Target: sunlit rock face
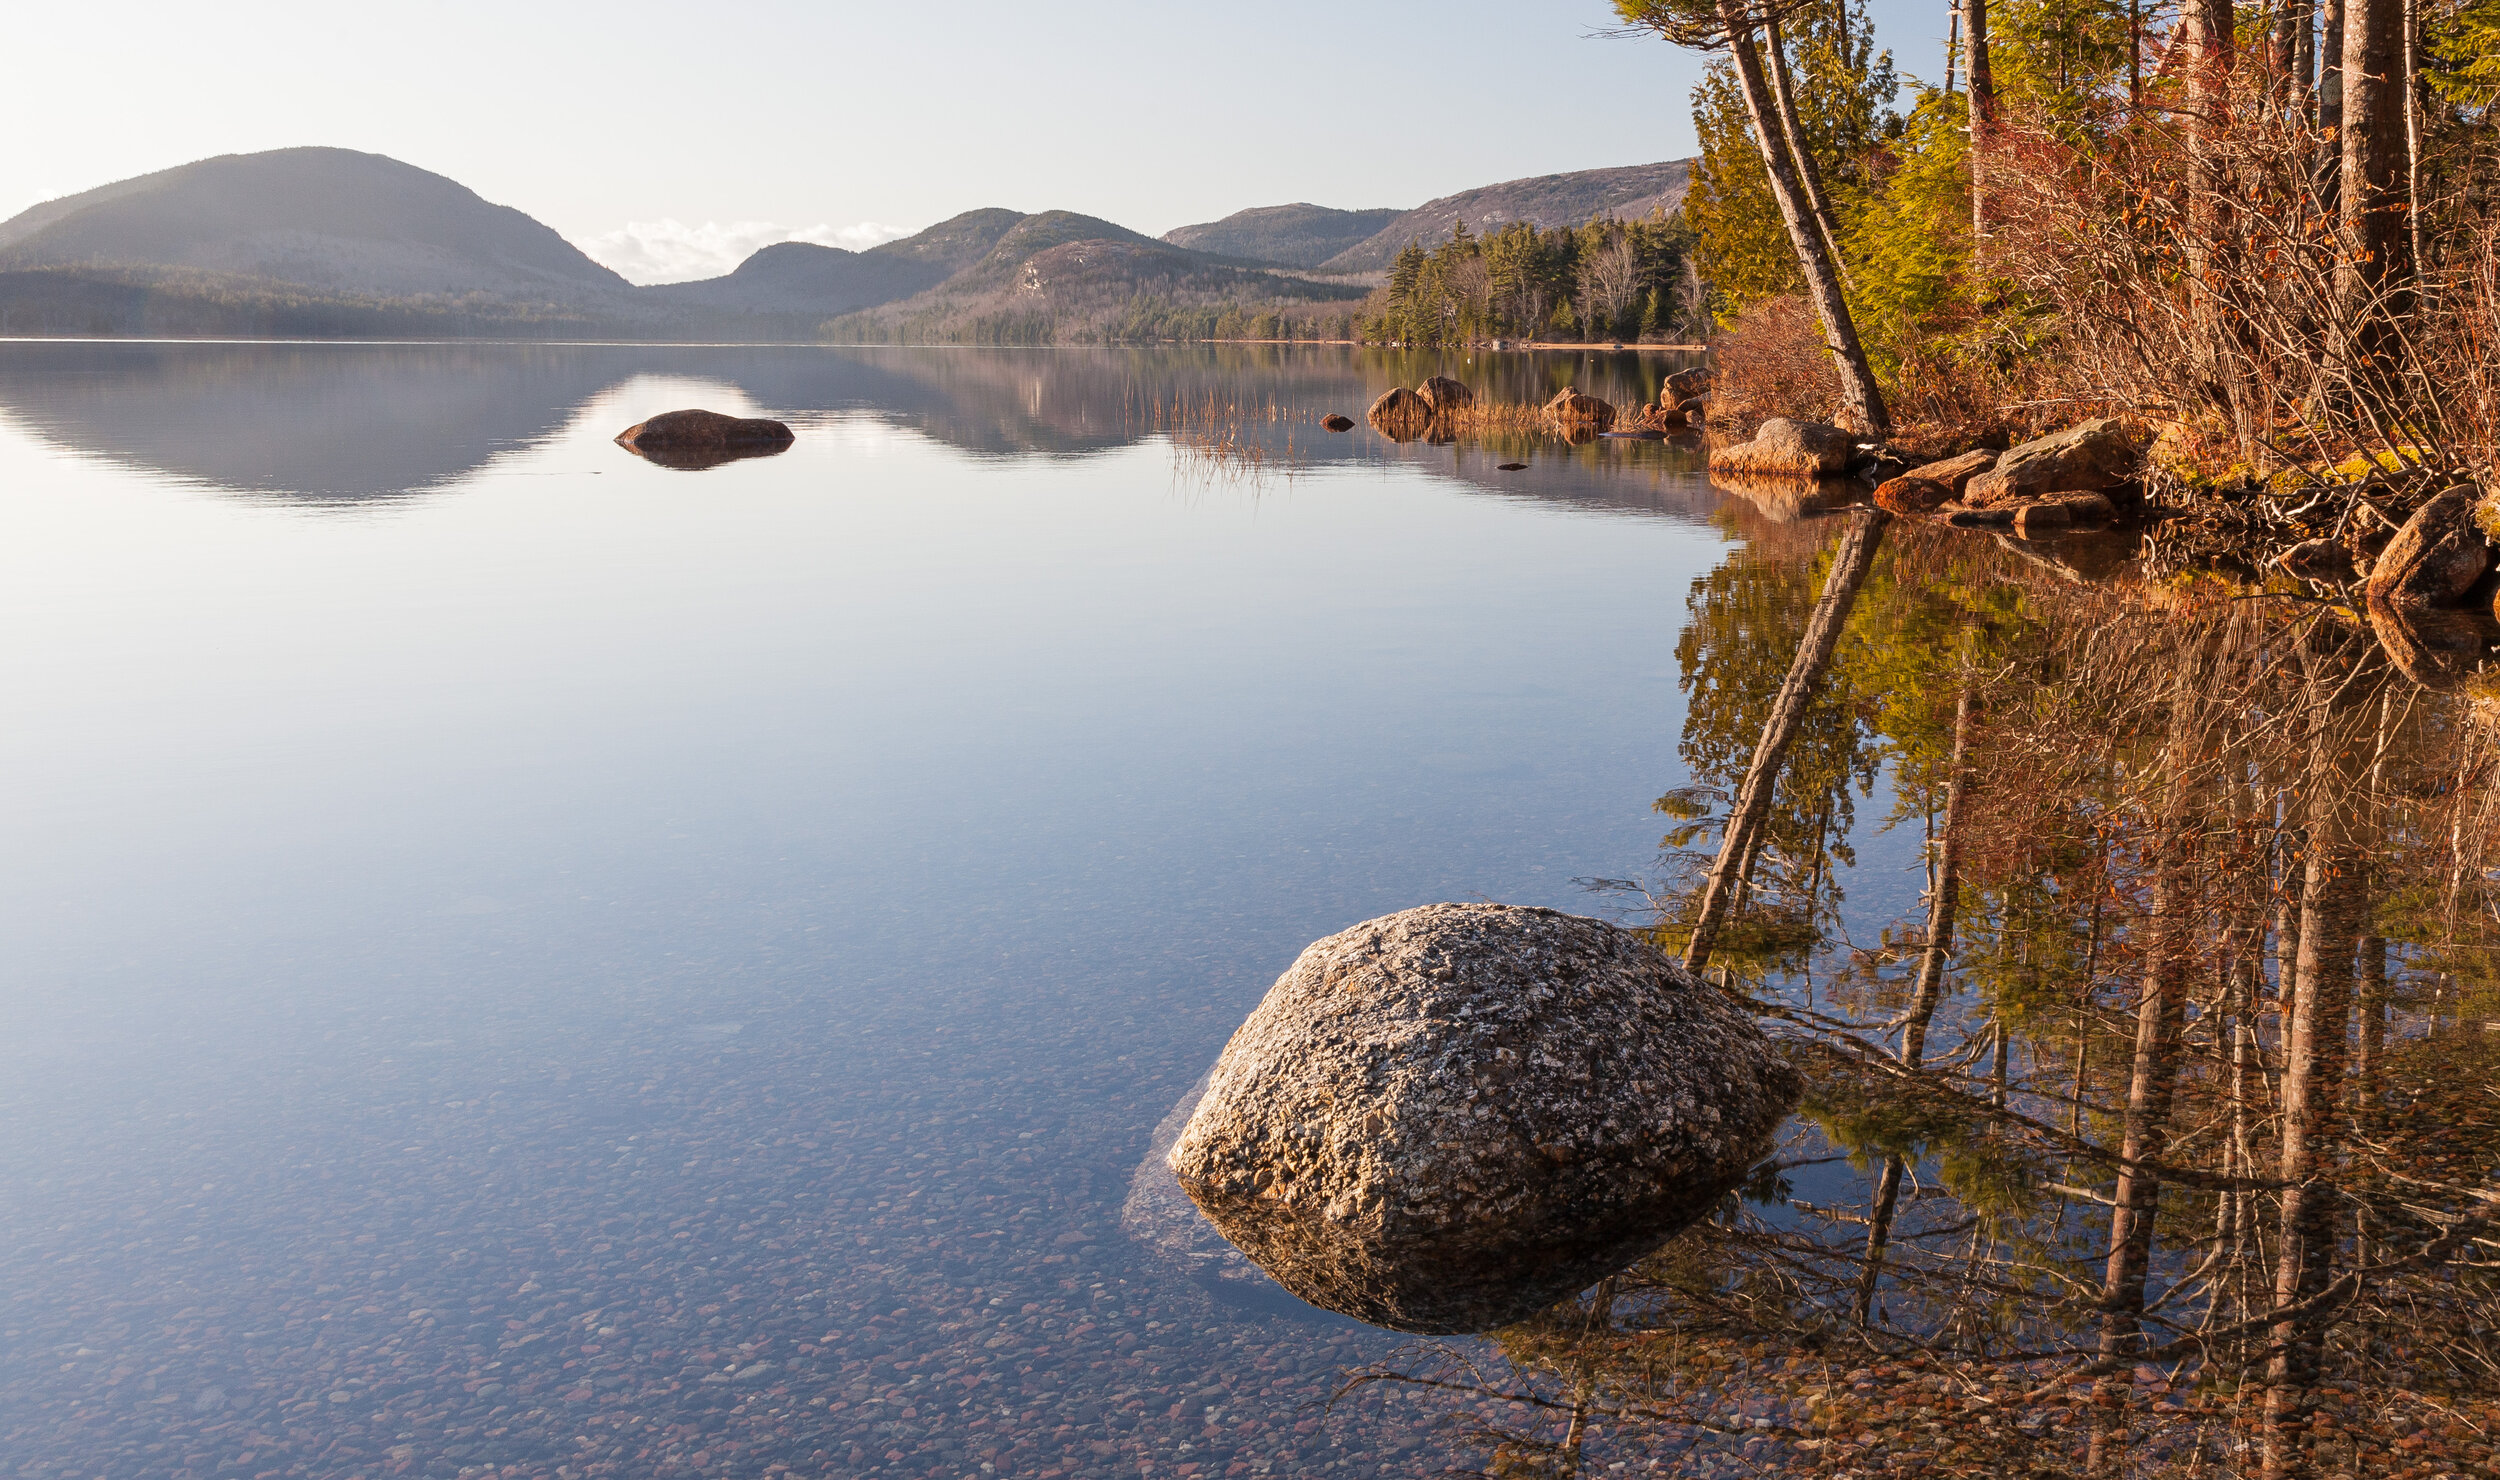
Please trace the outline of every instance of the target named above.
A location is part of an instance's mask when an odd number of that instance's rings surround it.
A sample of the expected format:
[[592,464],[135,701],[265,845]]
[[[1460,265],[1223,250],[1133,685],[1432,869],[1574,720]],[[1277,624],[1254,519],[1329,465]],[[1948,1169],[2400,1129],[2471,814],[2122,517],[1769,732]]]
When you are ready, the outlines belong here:
[[1706,1214],[1763,1154],[1799,1089],[1798,1078],[1740,1008],[1635,935],[1603,922],[1547,910],[1484,904],[1438,904],[1367,922],[1309,946],[1232,1038],[1169,1158],[1181,1186],[1224,1234],[1296,1296],[1375,1324],[1417,1333],[1475,1332],[1515,1322],[1627,1266]]

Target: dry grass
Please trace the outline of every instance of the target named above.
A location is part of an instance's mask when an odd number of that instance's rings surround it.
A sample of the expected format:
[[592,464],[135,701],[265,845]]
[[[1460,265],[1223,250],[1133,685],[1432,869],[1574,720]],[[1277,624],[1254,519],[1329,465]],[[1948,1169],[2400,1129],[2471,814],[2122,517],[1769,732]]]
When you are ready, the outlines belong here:
[[[1291,479],[1296,469],[1300,427],[1319,418],[1270,397],[1253,403],[1209,391],[1196,396],[1132,398],[1127,409],[1131,424],[1163,435],[1174,450],[1176,475],[1200,482],[1263,482],[1273,475]],[[1281,438],[1253,433],[1257,427],[1283,428]]]

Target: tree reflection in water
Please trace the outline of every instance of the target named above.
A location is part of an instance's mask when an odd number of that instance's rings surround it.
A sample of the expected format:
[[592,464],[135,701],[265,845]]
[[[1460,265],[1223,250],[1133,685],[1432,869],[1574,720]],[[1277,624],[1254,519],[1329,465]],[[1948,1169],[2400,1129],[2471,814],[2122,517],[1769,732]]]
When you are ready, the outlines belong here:
[[[1656,926],[1669,947],[1693,945],[1715,859],[1733,875],[1707,973],[1785,1032],[1812,1083],[1782,1154],[1716,1217],[1591,1294],[1496,1336],[1496,1352],[1423,1346],[1355,1381],[1420,1385],[1460,1399],[1493,1474],[2045,1474],[2489,1475],[2500,1397],[2500,873],[2500,688],[2421,689],[2348,614],[2177,579],[2086,584],[1993,541],[1894,527],[1792,732],[1762,824],[1745,828],[1739,799],[1836,551],[1753,549],[1697,583],[1679,661],[1692,702],[1682,751],[1695,783],[1659,802],[1674,820]],[[1841,906],[1856,800],[1874,795],[1888,777],[1894,826],[1922,829],[1929,873],[1923,903],[1870,939],[1852,939]]]

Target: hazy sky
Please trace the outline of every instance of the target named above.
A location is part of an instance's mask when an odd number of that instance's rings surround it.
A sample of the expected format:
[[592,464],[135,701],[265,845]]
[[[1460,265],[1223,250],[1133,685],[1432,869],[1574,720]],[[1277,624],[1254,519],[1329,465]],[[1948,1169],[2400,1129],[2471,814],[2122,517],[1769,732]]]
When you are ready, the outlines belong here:
[[[235,0],[219,5],[102,2],[13,8],[10,79],[0,95],[0,218],[42,200],[212,154],[321,143],[382,153],[443,174],[533,215],[637,279],[721,271],[755,246],[791,235],[856,247],[979,206],[1080,209],[1152,233],[1257,205],[1303,200],[1338,206],[1401,206],[1503,178],[1680,157],[1693,151],[1687,94],[1701,62],[1658,41],[1590,39],[1612,14],[1606,0],[1446,0],[1430,5],[1275,0],[1225,5],[1099,0],[941,5],[782,0],[593,4],[450,0],[419,6]],[[1935,75],[1946,1],[1879,0],[1878,30],[1912,73]]]

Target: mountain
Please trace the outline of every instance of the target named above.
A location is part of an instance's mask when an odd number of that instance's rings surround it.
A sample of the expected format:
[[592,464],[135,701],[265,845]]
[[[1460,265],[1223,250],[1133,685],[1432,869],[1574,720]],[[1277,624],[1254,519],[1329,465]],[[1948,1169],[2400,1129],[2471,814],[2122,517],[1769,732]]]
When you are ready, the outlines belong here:
[[761,248],[724,277],[641,289],[648,299],[729,313],[812,313],[820,317],[894,301],[933,286],[947,275],[943,268],[905,258],[878,255],[800,242],[784,242]]
[[1656,207],[1672,212],[1680,206],[1687,186],[1691,160],[1585,171],[1508,181],[1437,199],[1395,218],[1370,237],[1320,262],[1317,270],[1329,273],[1366,273],[1386,270],[1397,253],[1412,242],[1430,246],[1446,239],[1460,220],[1475,234],[1514,221],[1528,221],[1542,228],[1577,226],[1609,214],[1626,219],[1645,217]]
[[1181,227],[1165,234],[1162,240],[1173,245],[1222,256],[1310,269],[1387,228],[1404,213],[1394,208],[1343,210],[1298,203],[1240,211],[1217,222]]
[[502,299],[564,302],[631,292],[626,281],[523,212],[489,203],[454,181],[385,157],[332,148],[301,148],[207,159],[45,203],[0,224],[0,270],[75,269],[191,273],[356,297],[392,298],[489,296]]
[[1024,213],[996,207],[968,211],[909,237],[880,245],[867,254],[905,259],[942,269],[941,280],[975,263],[991,251],[1012,230],[1028,219]]
[[1364,296],[1359,287],[1304,278],[1266,264],[1193,251],[1078,212],[1049,211],[1020,219],[997,239],[987,252],[923,294],[834,321],[828,327],[837,337],[867,339],[970,340],[985,342],[1047,342],[1069,332],[1110,337],[1159,337],[1171,330],[1174,314],[1202,315],[1209,324],[1226,308],[1271,316],[1289,306],[1349,301]]
[[324,147],[211,158],[45,203],[0,224],[0,335],[732,340],[840,337],[1042,342],[1071,337],[1281,337],[1290,321],[1339,335],[1362,285],[1307,273],[1374,273],[1410,240],[1439,241],[1459,219],[1475,230],[1514,219],[1569,226],[1608,212],[1634,216],[1681,200],[1684,162],[1517,180],[1446,198],[1410,212],[1330,210],[1305,204],[1251,210],[1159,240],[1076,211],[975,210],[863,253],[796,242],[769,245],[718,279],[636,288],[524,213],[487,202],[453,180],[380,156]]

